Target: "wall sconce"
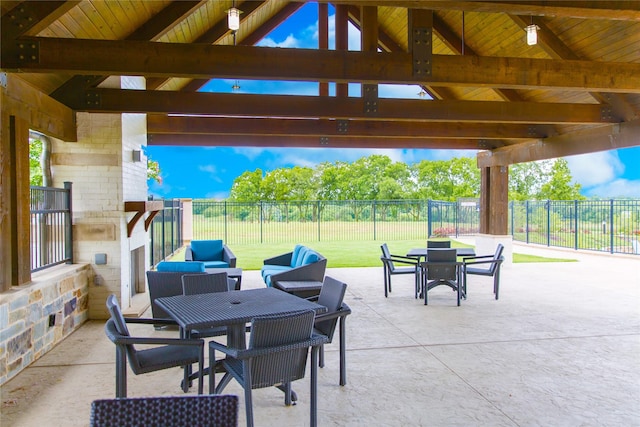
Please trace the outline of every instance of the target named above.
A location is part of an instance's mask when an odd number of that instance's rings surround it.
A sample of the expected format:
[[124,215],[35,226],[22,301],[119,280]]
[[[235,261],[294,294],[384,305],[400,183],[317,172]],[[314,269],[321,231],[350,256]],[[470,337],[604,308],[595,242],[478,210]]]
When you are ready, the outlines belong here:
[[232,7],[227,11],[228,15],[228,26],[229,30],[234,31],[234,32],[238,30],[240,26],[240,21],[239,17],[241,12],[240,10],[234,7]]
[[133,150],[132,153],[132,161],[135,162],[141,162],[141,151],[139,150]]

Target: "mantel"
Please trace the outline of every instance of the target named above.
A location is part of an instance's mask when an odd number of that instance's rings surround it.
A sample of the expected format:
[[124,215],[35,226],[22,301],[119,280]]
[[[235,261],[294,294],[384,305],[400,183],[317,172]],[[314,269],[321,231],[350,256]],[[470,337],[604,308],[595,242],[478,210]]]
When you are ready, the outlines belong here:
[[131,237],[134,228],[139,219],[143,216],[145,212],[149,212],[148,216],[145,220],[145,231],[147,231],[151,222],[158,212],[164,209],[164,201],[125,201],[125,212],[135,212],[135,214],[131,220],[127,223],[127,236]]

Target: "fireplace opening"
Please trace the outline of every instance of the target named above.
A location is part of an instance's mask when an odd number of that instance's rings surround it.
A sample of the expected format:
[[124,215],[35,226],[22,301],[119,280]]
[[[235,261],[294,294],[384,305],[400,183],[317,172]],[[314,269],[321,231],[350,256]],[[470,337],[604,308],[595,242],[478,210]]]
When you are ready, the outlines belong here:
[[144,262],[145,256],[145,247],[142,246],[131,251],[130,260],[130,292],[132,297],[137,294],[145,292],[145,266]]

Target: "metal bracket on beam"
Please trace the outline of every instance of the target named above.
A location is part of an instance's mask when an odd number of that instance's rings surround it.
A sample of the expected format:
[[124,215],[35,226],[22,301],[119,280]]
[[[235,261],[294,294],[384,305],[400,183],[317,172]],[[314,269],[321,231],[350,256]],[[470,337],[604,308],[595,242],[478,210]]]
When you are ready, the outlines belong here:
[[23,5],[18,6],[20,7],[16,7],[8,13],[5,19],[7,19],[13,27],[17,28],[16,35],[22,34],[34,25],[37,22],[34,22],[34,17],[30,15],[31,10]]
[[483,149],[491,149],[494,148],[490,145],[488,140],[484,139],[479,139],[478,142],[478,148]]
[[100,106],[101,104],[101,97],[99,92],[91,90],[87,90],[85,93],[85,106],[89,107]]
[[348,120],[337,120],[337,132],[341,134],[345,134],[348,133],[348,128],[349,124]]
[[608,105],[603,105],[601,108],[601,119],[604,121],[611,121],[614,115],[612,107]]
[[364,106],[364,113],[378,113],[378,86],[374,84],[364,84],[362,87],[363,92]]
[[432,29],[425,27],[421,28],[417,27],[413,29],[412,45],[413,75],[417,77],[431,77],[432,73]]
[[40,45],[38,41],[21,41],[16,43],[17,64],[20,65],[31,64],[39,62],[39,45]]
[[320,137],[320,145],[323,146],[328,146],[329,144],[329,137]]
[[7,86],[7,74],[3,72],[1,73],[0,74],[0,86],[4,87],[5,89]]

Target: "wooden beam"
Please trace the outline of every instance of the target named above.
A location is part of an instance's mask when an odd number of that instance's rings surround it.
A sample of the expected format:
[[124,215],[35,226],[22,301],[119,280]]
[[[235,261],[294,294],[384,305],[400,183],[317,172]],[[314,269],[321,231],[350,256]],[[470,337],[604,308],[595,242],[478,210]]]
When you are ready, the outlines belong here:
[[636,146],[640,146],[640,119],[634,121],[584,130],[535,141],[523,143],[493,150],[478,152],[478,167],[506,166],[511,164],[569,156]]
[[274,95],[267,95],[191,92],[146,91],[115,89],[94,89],[87,91],[84,98],[74,100],[69,106],[78,111],[114,113],[118,112],[184,114],[236,117],[284,117],[297,118],[304,117],[385,120],[515,123],[564,123],[587,124],[618,123],[616,119],[605,114],[598,104],[578,104],[483,101],[433,101],[402,99],[379,99],[377,113],[364,113],[364,103],[362,99],[352,97],[341,99],[333,97]]
[[[149,146],[243,146],[266,147],[345,148],[388,148],[392,149],[403,148],[428,149],[456,149],[475,150],[482,149],[485,142],[478,139],[462,139],[414,138],[372,138],[368,137],[358,138],[333,136],[329,137],[300,136],[292,135],[275,135],[271,136],[259,135],[204,135],[182,134],[177,135],[161,134],[149,134],[147,142]],[[496,141],[497,146],[503,144]]]
[[[107,74],[176,77],[253,79],[408,84],[434,84],[442,86],[459,86],[549,89],[640,93],[640,64],[522,58],[433,55],[433,72],[430,78],[413,75],[412,54],[399,52],[389,53],[304,49],[278,49],[261,47],[127,41],[42,38],[24,38],[24,60],[2,53],[3,67],[8,70],[39,73],[52,71],[86,74]],[[39,52],[32,61],[32,50]],[[84,54],[89,51],[93,52],[91,56]]]
[[0,74],[0,92],[2,109],[7,111],[27,122],[30,128],[46,135],[51,136],[67,141],[77,141],[75,113],[68,107],[32,87],[14,74]]
[[542,130],[545,126],[535,125],[511,124],[436,122],[387,121],[359,120],[331,120],[264,118],[237,118],[215,117],[175,116],[148,114],[147,119],[147,131],[151,134],[191,134],[214,135],[273,135],[322,136],[385,138],[471,138],[494,139],[528,139],[545,137]]
[[1,21],[1,36],[3,40],[13,40],[26,34],[36,34],[48,26],[78,4],[79,0],[68,1],[24,1],[19,4],[6,13],[2,15]]
[[403,0],[391,1],[383,0],[329,0],[334,4],[374,5],[390,7],[407,8],[417,8],[437,10],[452,10],[494,13],[504,13],[516,15],[551,16],[584,19],[619,20],[632,21],[640,21],[640,3],[634,0],[618,1],[485,1],[479,1]]

